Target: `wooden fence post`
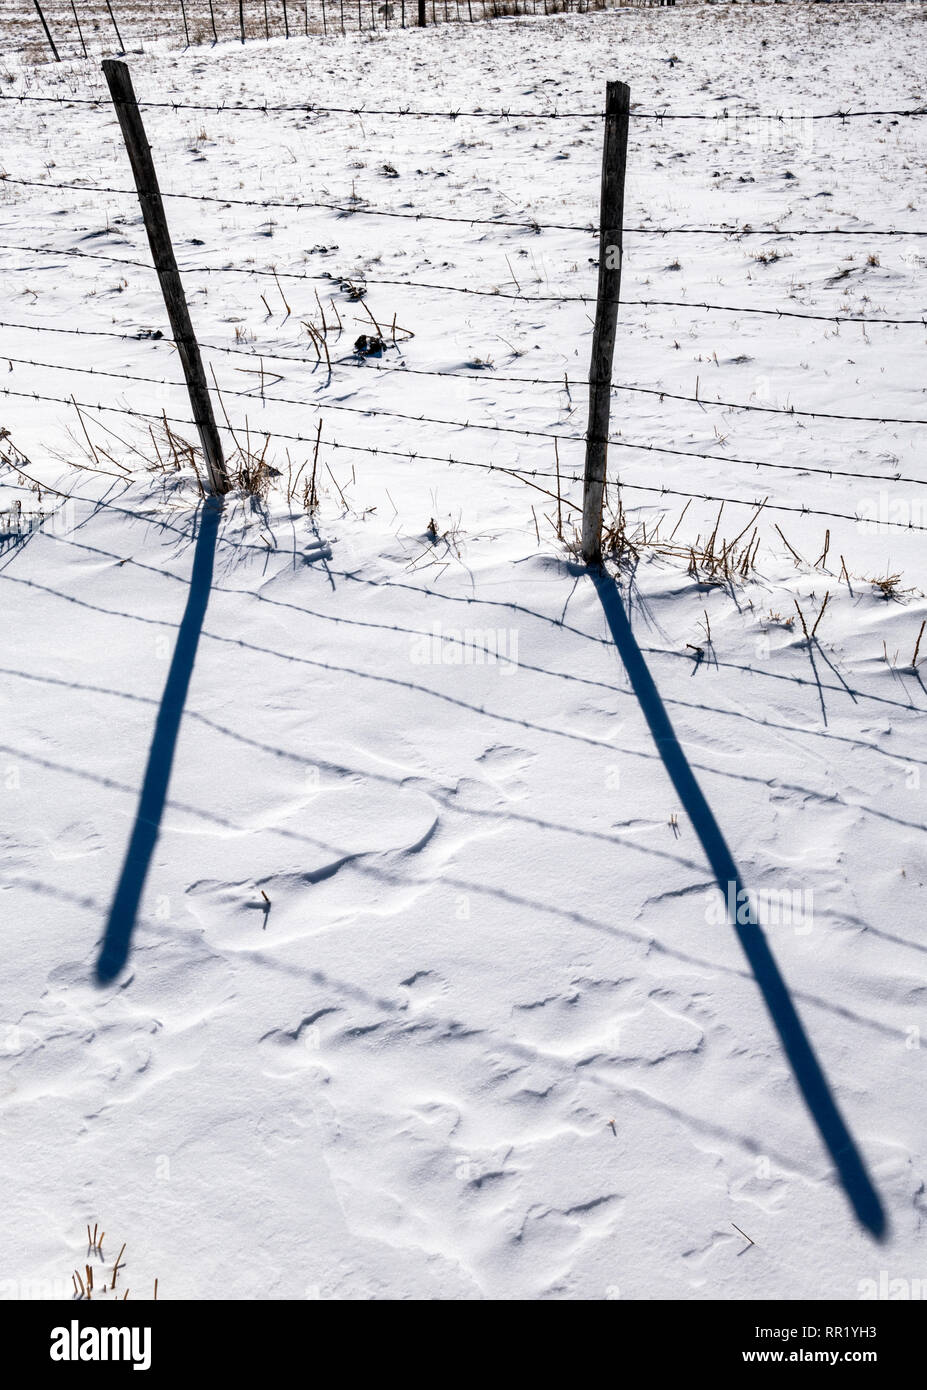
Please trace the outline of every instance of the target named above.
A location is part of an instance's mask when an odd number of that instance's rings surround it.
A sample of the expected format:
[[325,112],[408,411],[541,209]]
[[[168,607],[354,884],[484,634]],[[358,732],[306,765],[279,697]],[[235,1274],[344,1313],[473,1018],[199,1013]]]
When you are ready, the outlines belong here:
[[418,0],[418,27],[426,27],[426,0]]
[[218,43],[218,37],[216,27],[213,4],[213,0],[209,0],[209,5],[211,25],[213,34],[213,47]]
[[215,422],[204,370],[174,253],[155,168],[127,64],[110,58],[102,64],[128,153],[154,262],[171,326],[172,335],[184,372],[191,405],[206,463],[211,487],[218,496],[228,493],[230,486],[220,438]]
[[46,37],[56,61],[60,63],[61,59],[38,0],[34,0],[34,5],[42,24]]
[[285,31],[286,40],[290,38],[290,33],[288,21],[287,4],[287,0],[282,0]]
[[106,0],[106,5],[116,34],[118,47],[120,53],[126,52],[124,47],[110,0]]
[[72,11],[83,53],[85,60],[88,55],[75,3],[75,0],[70,0]]
[[189,32],[186,12],[184,0],[180,0],[180,5],[182,14],[183,24],[185,35],[185,46],[188,47],[190,46]]
[[243,9],[244,0],[239,0],[239,14],[240,28],[241,42],[244,46],[245,40],[244,7]]
[[607,461],[612,369],[620,293],[623,240],[623,211],[630,101],[630,88],[621,81],[607,82],[603,157],[601,187],[598,285],[589,380],[589,401],[583,497],[582,556],[587,565],[599,565],[602,558],[602,514]]

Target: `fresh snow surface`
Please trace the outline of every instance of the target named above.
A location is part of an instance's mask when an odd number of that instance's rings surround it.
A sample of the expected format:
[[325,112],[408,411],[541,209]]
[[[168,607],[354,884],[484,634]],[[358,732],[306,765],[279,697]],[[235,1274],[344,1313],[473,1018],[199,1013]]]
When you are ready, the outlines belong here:
[[[567,500],[579,500],[592,305],[463,295],[377,279],[553,296],[594,294],[597,240],[588,233],[167,199],[180,265],[276,267],[333,281],[188,272],[191,312],[232,422],[281,472],[264,504],[233,493],[219,518],[200,503],[191,472],[155,474],[145,420],[9,395],[0,410],[25,471],[53,489],[40,499],[3,469],[0,876],[5,948],[0,1034],[5,1295],[69,1293],[88,1221],[103,1224],[108,1255],[125,1239],[129,1296],[175,1298],[856,1298],[873,1281],[924,1276],[925,685],[911,663],[925,604],[925,533],[927,510],[924,477],[924,426],[731,411],[712,400],[915,420],[927,417],[924,326],[850,325],[679,308],[622,308],[614,381],[695,396],[705,405],[616,391],[611,426],[620,440],[713,455],[707,459],[613,447],[609,470],[626,490],[627,525],[703,546],[720,504],[684,496],[728,497],[717,536],[731,542],[764,498],[755,571],[734,583],[707,585],[650,547],[599,589],[555,536],[554,441]],[[790,236],[789,228],[926,229],[924,119],[759,123],[756,114],[923,106],[925,47],[921,6],[680,7],[128,56],[140,99],[595,113],[609,76],[627,79],[641,111],[729,112],[717,123],[631,121],[626,225],[778,227],[770,236],[627,235],[623,296],[899,318],[927,317],[924,236]],[[146,110],[164,190],[583,226],[597,219],[602,121]],[[163,309],[133,195],[0,186],[3,389],[189,418],[178,387],[78,374],[77,367],[178,382]],[[9,179],[131,187],[126,156],[96,63],[22,68],[11,62],[3,94],[101,96],[101,106],[3,104],[1,164]],[[718,891],[729,852],[766,925],[734,929]],[[285,500],[286,478],[311,459],[321,411],[316,517]],[[368,285],[363,305],[401,344],[378,360],[352,357],[355,336],[375,330],[345,280]],[[303,321],[320,319],[314,291],[344,332],[328,334],[333,374],[319,368]],[[130,917],[133,887],[141,898],[127,956],[100,956],[108,919]],[[503,473],[403,453],[540,472],[533,488]],[[794,607],[814,619],[829,602],[810,646]],[[68,257],[73,249],[140,265]]]

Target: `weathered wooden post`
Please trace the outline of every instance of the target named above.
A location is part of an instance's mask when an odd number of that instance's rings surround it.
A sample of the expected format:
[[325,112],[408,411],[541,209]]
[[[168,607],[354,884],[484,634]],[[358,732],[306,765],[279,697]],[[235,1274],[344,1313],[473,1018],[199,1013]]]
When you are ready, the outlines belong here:
[[75,0],[70,0],[73,15],[85,60],[88,56],[87,50],[75,3]]
[[239,0],[239,12],[240,32],[241,42],[244,46],[245,40],[244,6],[244,0]]
[[220,437],[215,422],[204,370],[173,249],[154,164],[136,99],[128,67],[121,61],[109,59],[102,64],[130,161],[154,263],[171,326],[172,336],[183,368],[192,409],[207,467],[210,484],[215,494],[224,495],[230,488]]
[[623,240],[623,210],[630,100],[630,88],[621,81],[607,82],[603,158],[601,186],[598,285],[589,380],[589,402],[584,481],[582,539],[582,556],[587,565],[599,565],[602,558],[601,538],[603,501],[607,462],[612,368],[620,293]]
[[61,61],[60,56],[38,0],[34,0],[35,7],[40,19],[48,42],[54,57],[57,62]]
[[116,19],[110,0],[106,0],[107,9],[115,31],[119,52],[124,54],[125,50],[121,37]]
[[180,0],[180,5],[185,35],[185,46],[190,47],[189,31],[184,0]]
[[216,28],[215,17],[213,5],[213,0],[209,0],[209,7],[211,24],[213,35],[213,47],[218,43],[218,36]]
[[426,27],[426,0],[418,0],[418,27]]

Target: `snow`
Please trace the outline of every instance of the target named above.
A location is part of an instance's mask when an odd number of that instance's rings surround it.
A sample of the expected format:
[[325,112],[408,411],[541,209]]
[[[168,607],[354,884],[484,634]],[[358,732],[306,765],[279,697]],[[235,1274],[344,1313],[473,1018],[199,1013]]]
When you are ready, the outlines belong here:
[[[8,395],[0,421],[48,491],[41,501],[3,470],[0,513],[23,502],[0,541],[4,616],[0,874],[7,944],[0,1036],[6,1294],[71,1282],[89,1219],[126,1247],[129,1297],[189,1298],[857,1298],[862,1279],[920,1277],[924,1207],[923,1059],[924,685],[910,661],[926,610],[922,534],[883,522],[927,524],[918,486],[807,470],[918,477],[925,427],[735,412],[710,400],[923,419],[925,329],[628,306],[621,314],[614,380],[694,396],[706,406],[618,391],[611,420],[621,439],[716,455],[712,460],[613,448],[612,481],[761,503],[757,568],[744,580],[711,586],[647,547],[614,587],[596,586],[554,534],[555,501],[507,474],[407,457],[412,453],[553,473],[551,438],[410,421],[408,415],[557,434],[562,477],[581,473],[591,306],[378,285],[379,278],[544,295],[593,295],[597,241],[586,233],[166,200],[180,265],[332,272],[333,282],[190,273],[191,313],[237,431],[275,432],[267,453],[281,477],[263,504],[233,493],[219,516],[201,503],[191,472],[156,474],[144,420],[85,410],[94,464],[73,407]],[[788,227],[923,230],[924,120],[754,124],[754,114],[923,106],[923,11],[912,6],[800,5],[637,10],[128,57],[140,99],[453,109],[597,111],[607,76],[627,79],[641,110],[731,112],[727,123],[632,121],[626,225],[779,227],[770,237],[628,236],[623,296],[905,318],[927,315],[920,238],[788,236]],[[164,190],[260,200],[365,201],[385,210],[584,225],[596,220],[601,121],[144,111]],[[189,418],[179,388],[77,374],[78,367],[178,382],[167,326],[133,197],[7,184],[1,186],[4,388]],[[3,169],[12,178],[130,188],[128,164],[109,108],[3,105]],[[95,63],[12,69],[5,93],[105,95]],[[824,1089],[782,1047],[783,1005],[754,948],[765,937],[818,1061]],[[415,334],[376,361],[350,355],[370,319],[338,286],[366,279],[374,319]],[[722,910],[716,830],[766,923],[735,931]],[[673,530],[686,497],[627,490],[630,524]],[[301,324],[320,316],[313,290],[343,318],[329,381]],[[311,457],[321,412],[317,516],[286,502],[286,478]],[[720,504],[693,499],[675,539],[704,544]],[[866,1172],[823,1140],[832,1095]],[[114,902],[141,899],[130,940],[116,929],[98,967]],[[718,534],[731,541],[756,508],[729,503]],[[157,824],[150,864],[125,855]],[[143,262],[139,268],[65,256],[69,249]],[[829,596],[813,645],[804,640],[794,601],[811,626]],[[133,337],[72,337],[9,323]],[[898,574],[889,598],[871,581]]]

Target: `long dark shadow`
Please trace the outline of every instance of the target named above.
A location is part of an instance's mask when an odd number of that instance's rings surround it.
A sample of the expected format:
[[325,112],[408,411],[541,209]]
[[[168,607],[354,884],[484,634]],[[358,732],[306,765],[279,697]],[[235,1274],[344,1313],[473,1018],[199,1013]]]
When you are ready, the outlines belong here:
[[219,500],[209,499],[202,508],[187,599],[156,720],[135,819],[116,891],[111,905],[96,969],[97,982],[106,983],[114,978],[126,963],[143,890],[160,830],[179,732],[211,587],[221,508]]
[[718,824],[683,751],[633,632],[616,582],[605,571],[590,571],[611,633],[660,756],[701,843],[718,886],[728,906],[728,920],[736,932],[780,1038],[806,1104],[841,1179],[843,1187],[860,1223],[880,1240],[887,1232],[886,1215],[862,1158],[841,1115],[760,925],[739,923],[730,905],[748,901],[741,876]]

